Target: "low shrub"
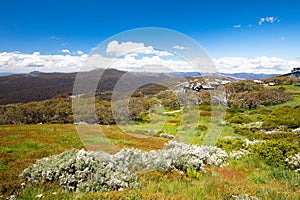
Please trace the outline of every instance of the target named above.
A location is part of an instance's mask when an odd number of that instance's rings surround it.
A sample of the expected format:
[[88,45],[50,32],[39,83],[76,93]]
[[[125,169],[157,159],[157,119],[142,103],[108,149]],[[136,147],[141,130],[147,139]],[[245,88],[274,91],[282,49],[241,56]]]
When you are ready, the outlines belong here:
[[83,150],[73,150],[64,152],[61,154],[39,160],[34,164],[30,166],[19,175],[27,180],[37,184],[44,181],[51,182],[59,180],[61,186],[70,190],[89,191],[100,191],[117,190],[121,188],[133,188],[138,186],[137,180],[137,176],[126,169],[128,168],[123,168],[117,166],[113,167],[111,165],[111,156],[103,152],[88,152],[82,149]]
[[259,200],[259,198],[255,196],[252,196],[248,194],[240,194],[236,195],[232,195],[231,198],[231,199],[236,200]]
[[226,151],[229,152],[233,151],[234,150],[238,150],[242,148],[246,145],[246,142],[242,139],[239,138],[235,139],[226,139],[228,140],[222,139],[224,140],[219,140],[216,144],[217,147],[221,148]]
[[265,83],[269,83],[271,82],[276,84],[277,85],[288,85],[295,84],[300,82],[300,79],[292,76],[284,76],[280,77],[275,77],[269,78],[264,81]]
[[252,139],[261,140],[282,140],[287,142],[296,144],[296,145],[300,146],[300,139],[299,141],[300,136],[300,132],[296,132],[296,133],[289,131],[282,131],[276,132],[269,134],[265,133],[263,129],[261,129],[254,127],[255,128],[249,127],[235,127],[234,129],[234,133],[245,136],[248,138]]
[[242,158],[247,155],[250,155],[250,151],[243,149],[239,149],[241,150],[236,150],[231,152],[229,155],[229,157],[234,159],[237,160],[241,159]]
[[191,145],[170,141],[165,147],[165,149],[155,151],[145,152],[135,149],[123,149],[114,155],[107,154],[103,152],[88,152],[84,150],[73,150],[64,152],[64,153],[39,160],[34,164],[30,166],[21,173],[20,176],[31,182],[35,183],[59,181],[61,186],[70,190],[83,191],[100,191],[119,190],[125,188],[135,188],[139,187],[138,179],[136,173],[144,169],[150,169],[166,171],[179,170],[184,171],[189,170],[204,171],[204,167],[209,165],[218,166],[223,166],[227,159],[227,153],[216,147]]
[[199,105],[199,110],[210,111],[212,110],[212,106],[210,105]]
[[295,128],[300,127],[300,106],[292,107],[288,106],[284,106],[284,107],[279,108],[271,112],[271,114],[262,118],[263,120],[263,127],[266,128],[276,128],[279,126],[284,126],[288,128]]
[[191,178],[198,179],[200,178],[202,174],[196,170],[194,169],[187,168],[187,176]]
[[199,124],[197,128],[199,131],[204,131],[208,130],[208,127],[205,125],[203,125]]
[[298,153],[289,157],[284,161],[286,161],[289,168],[299,173],[300,173],[300,154],[298,151]]
[[167,133],[163,132],[164,133],[160,133],[159,136],[160,137],[166,138],[169,139],[173,139],[176,137]]
[[259,107],[268,105],[272,105],[282,103],[292,99],[292,95],[283,88],[266,88],[253,82],[249,80],[226,84],[225,88],[227,95],[228,106],[233,113],[237,109],[242,108],[247,109],[251,109]]
[[255,110],[250,111],[249,113],[250,115],[259,114],[269,114],[273,111],[264,108],[263,109]]
[[267,164],[274,166],[284,166],[286,165],[286,161],[285,161],[289,156],[293,155],[299,151],[299,147],[295,144],[284,141],[278,140],[270,140],[265,142],[258,145],[252,147],[252,148],[259,156],[261,158],[266,161]]
[[243,124],[247,124],[251,122],[252,122],[251,118],[245,115],[238,114],[236,115],[235,115],[229,119],[228,120],[229,123]]

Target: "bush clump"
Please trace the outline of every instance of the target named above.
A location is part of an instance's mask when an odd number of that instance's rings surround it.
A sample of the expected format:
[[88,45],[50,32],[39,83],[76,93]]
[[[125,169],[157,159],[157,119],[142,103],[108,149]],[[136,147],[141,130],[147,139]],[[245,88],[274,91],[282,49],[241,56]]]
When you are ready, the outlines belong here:
[[270,105],[279,104],[292,99],[292,95],[283,88],[267,88],[257,84],[250,80],[243,81],[239,81],[234,83],[226,84],[225,88],[227,95],[227,99],[228,105],[232,111],[243,108],[244,109],[249,109],[256,108],[262,106]]
[[263,127],[266,128],[275,128],[279,126],[285,126],[288,128],[296,128],[300,127],[300,106],[291,107],[289,106],[285,106],[272,111],[272,113],[270,115],[264,118],[263,119]]
[[254,151],[255,152],[264,160],[265,160],[267,164],[274,166],[283,166],[287,165],[285,160],[290,156],[295,154],[299,151],[299,147],[295,144],[284,141],[278,140],[271,140],[264,142],[252,147]]
[[289,157],[284,161],[286,161],[289,168],[299,173],[300,173],[300,153],[298,153]]
[[246,142],[242,139],[239,138],[235,139],[227,139],[219,140],[216,144],[216,146],[225,150],[228,152],[235,150],[238,150],[244,147],[245,145],[246,147]]
[[70,190],[79,191],[102,191],[119,190],[125,188],[135,188],[139,187],[137,172],[146,169],[161,170],[166,171],[177,170],[188,171],[186,169],[204,172],[204,167],[209,165],[222,166],[226,161],[228,157],[226,153],[219,148],[215,147],[207,146],[200,147],[196,145],[190,145],[171,141],[165,145],[165,149],[147,152],[136,149],[123,149],[114,155],[112,155],[102,152],[91,152],[83,150],[72,150],[56,155],[36,161],[36,163],[30,166],[19,175],[29,181],[34,183],[59,181],[61,186]]
[[283,76],[279,77],[275,77],[269,78],[264,81],[266,83],[275,83],[277,85],[288,85],[300,83],[300,79],[296,77],[290,76]]
[[235,115],[229,119],[228,120],[229,123],[243,124],[247,124],[251,122],[252,122],[251,118],[245,115],[238,114],[236,115]]
[[70,190],[85,191],[100,191],[117,190],[121,188],[133,188],[138,186],[137,177],[126,168],[117,167],[111,168],[111,156],[103,152],[88,152],[84,150],[77,150],[73,149],[62,153],[63,154],[56,155],[36,161],[36,163],[30,166],[21,173],[20,176],[33,183],[48,182],[59,180],[60,185]]

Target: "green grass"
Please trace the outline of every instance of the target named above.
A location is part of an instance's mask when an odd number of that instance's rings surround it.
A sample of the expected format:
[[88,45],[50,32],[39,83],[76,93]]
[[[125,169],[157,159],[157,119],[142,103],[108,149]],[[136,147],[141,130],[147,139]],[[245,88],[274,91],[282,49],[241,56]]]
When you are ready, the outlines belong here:
[[241,138],[241,139],[245,138],[245,137],[234,133],[234,128],[230,126],[226,125],[223,128],[222,132],[220,136],[220,139],[228,139]]
[[[297,192],[299,192],[299,174],[285,169],[268,166],[264,161],[254,156],[250,156],[238,161],[230,160],[229,165],[225,168],[207,168],[206,173],[197,178],[192,178],[178,172],[171,173],[152,171],[140,174],[140,180],[143,188],[135,190],[125,190],[122,192],[115,191],[103,193],[96,192],[86,193],[78,193],[68,192],[59,187],[57,183],[47,183],[37,186],[27,183],[25,189],[20,188],[22,181],[18,176],[22,170],[39,158],[59,153],[71,147],[81,148],[83,147],[73,125],[23,125],[21,126],[11,125],[9,126],[0,126],[0,134],[1,138],[0,147],[1,156],[0,165],[1,195],[7,195],[12,193],[19,195],[19,199],[35,199],[37,195],[43,194],[43,199],[229,199],[232,194],[238,194],[245,193],[257,196],[263,199],[297,199]],[[122,133],[116,126],[101,126],[113,143],[121,147],[123,146],[150,149],[161,148],[166,139],[153,137],[152,140],[139,139]],[[234,134],[231,127],[225,125],[221,137],[227,138],[229,137],[241,137]],[[161,142],[161,146],[154,146],[154,140],[157,143]],[[63,141],[69,141],[69,147]]]
[[[121,191],[80,193],[69,192],[59,187],[58,183],[44,183],[37,186],[27,183],[25,188],[20,187],[23,181],[18,176],[22,170],[38,159],[65,151],[71,148],[84,148],[81,139],[96,143],[101,142],[101,138],[93,131],[100,127],[103,132],[103,136],[119,149],[124,147],[137,148],[148,151],[152,149],[160,149],[169,140],[154,136],[162,131],[176,136],[189,143],[202,144],[208,131],[215,130],[216,135],[220,133],[220,138],[229,140],[239,138],[244,139],[245,137],[234,133],[234,127],[239,125],[213,123],[211,115],[212,106],[202,106],[200,112],[198,109],[185,113],[170,109],[166,112],[165,108],[157,107],[146,117],[149,121],[126,124],[120,126],[112,125],[97,125],[83,127],[89,135],[85,139],[79,137],[74,125],[69,124],[17,125],[0,125],[0,199],[5,199],[9,194],[14,194],[20,199],[36,199],[36,195],[43,194],[43,199],[230,199],[231,195],[246,194],[256,196],[262,199],[299,199],[299,174],[287,169],[269,166],[261,159],[254,154],[237,161],[229,159],[228,166],[221,168],[208,167],[205,173],[194,178],[177,171],[171,173],[154,171],[140,173],[139,178],[143,186],[139,189]],[[247,110],[243,113],[255,121],[260,117],[268,114],[260,113],[263,109],[273,110],[286,105],[293,106],[299,105],[300,99],[300,87],[292,86],[284,86],[288,91],[293,92],[295,98],[283,104],[263,107],[252,110]],[[140,137],[144,135],[150,136],[145,138]],[[257,110],[256,114],[250,113]]]

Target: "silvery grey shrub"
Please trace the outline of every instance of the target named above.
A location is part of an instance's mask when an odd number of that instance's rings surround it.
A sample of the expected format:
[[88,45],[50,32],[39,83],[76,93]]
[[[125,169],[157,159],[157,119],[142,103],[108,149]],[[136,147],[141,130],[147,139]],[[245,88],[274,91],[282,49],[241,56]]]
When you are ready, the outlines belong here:
[[244,149],[238,149],[240,150],[233,151],[229,153],[229,157],[234,159],[237,160],[238,160],[244,157],[245,156],[249,155],[252,153],[248,150]]
[[236,200],[259,200],[259,198],[255,196],[251,196],[248,194],[241,194],[237,195],[233,195],[232,194],[231,199]]
[[44,158],[36,161],[36,163],[31,165],[19,175],[29,181],[35,183],[39,183],[45,181],[53,181],[58,180],[61,186],[70,190],[79,191],[102,191],[119,190],[123,188],[136,188],[140,187],[138,180],[137,172],[147,169],[170,171],[173,170],[181,170],[185,171],[188,168],[204,172],[204,167],[211,165],[222,167],[226,162],[228,157],[226,152],[217,147],[190,145],[173,141],[166,144],[164,149],[160,150],[153,150],[149,152],[144,152],[137,149],[128,149],[124,148],[117,153],[112,155],[102,152],[97,152],[73,149],[62,153],[58,155],[54,155],[48,158]]
[[296,172],[300,173],[300,153],[296,153],[298,154],[294,154],[294,155],[287,158],[286,160],[288,167]]

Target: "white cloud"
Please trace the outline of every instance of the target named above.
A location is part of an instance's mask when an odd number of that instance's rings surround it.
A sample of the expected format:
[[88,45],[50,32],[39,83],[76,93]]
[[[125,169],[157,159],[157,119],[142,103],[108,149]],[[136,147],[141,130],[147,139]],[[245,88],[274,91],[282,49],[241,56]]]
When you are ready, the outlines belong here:
[[79,50],[77,52],[78,55],[83,55],[85,53]]
[[186,49],[184,46],[176,45],[172,47],[175,49],[182,50]]
[[243,72],[250,73],[254,73],[277,74],[281,74],[289,72],[291,69],[300,65],[300,61],[295,61],[285,60],[281,58],[275,57],[270,57],[263,56],[259,57],[252,58],[236,57],[223,57],[218,59],[214,59],[214,62],[219,72],[230,73],[238,73]]
[[71,52],[67,49],[62,49],[61,52],[64,53],[71,54]]
[[240,23],[239,25],[235,25],[232,27],[237,28],[241,28],[241,27]]
[[117,56],[125,55],[129,55],[136,56],[139,54],[153,54],[159,56],[168,56],[172,55],[172,54],[166,51],[156,50],[151,46],[145,46],[144,43],[137,43],[129,41],[127,42],[123,42],[119,43],[119,42],[115,40],[113,41],[112,41],[107,45],[106,52],[109,54]]
[[117,59],[111,66],[111,67],[128,71],[143,71],[160,72],[164,72],[185,71],[195,71],[194,67],[185,61],[182,60],[164,59],[158,56],[153,56],[151,57],[145,56],[140,59],[136,59],[135,57],[131,56],[125,56],[124,59]]
[[42,55],[38,52],[31,54],[24,54],[16,52],[2,52],[0,55],[0,72],[23,72],[25,73],[33,71],[54,72],[71,72],[78,71],[85,60],[87,57],[86,53],[80,56],[62,55]]
[[[89,70],[97,68],[110,66],[110,67],[128,71],[150,71],[154,72],[173,71],[196,71],[194,67],[190,64],[183,60],[175,60],[171,58],[165,59],[167,57],[153,56],[144,56],[138,59],[131,55],[127,55],[121,58],[109,58],[96,54],[89,56],[85,54],[75,56],[73,55],[43,55],[38,52],[30,54],[25,54],[17,52],[2,52],[0,55],[0,72],[23,72],[25,73],[33,71],[54,72],[73,72],[83,70]],[[281,58],[261,56],[261,57],[248,58],[240,57],[224,57],[217,59],[213,59],[218,72],[231,73],[239,73],[241,72],[252,73],[281,74],[289,72],[292,68],[300,66],[300,60],[285,60]],[[198,59],[196,63],[202,63],[202,71],[214,71],[208,58],[196,58]]]
[[260,19],[258,23],[260,25],[261,25],[266,22],[269,23],[279,22],[280,20],[277,18],[273,16],[269,17],[265,17],[261,18]]

